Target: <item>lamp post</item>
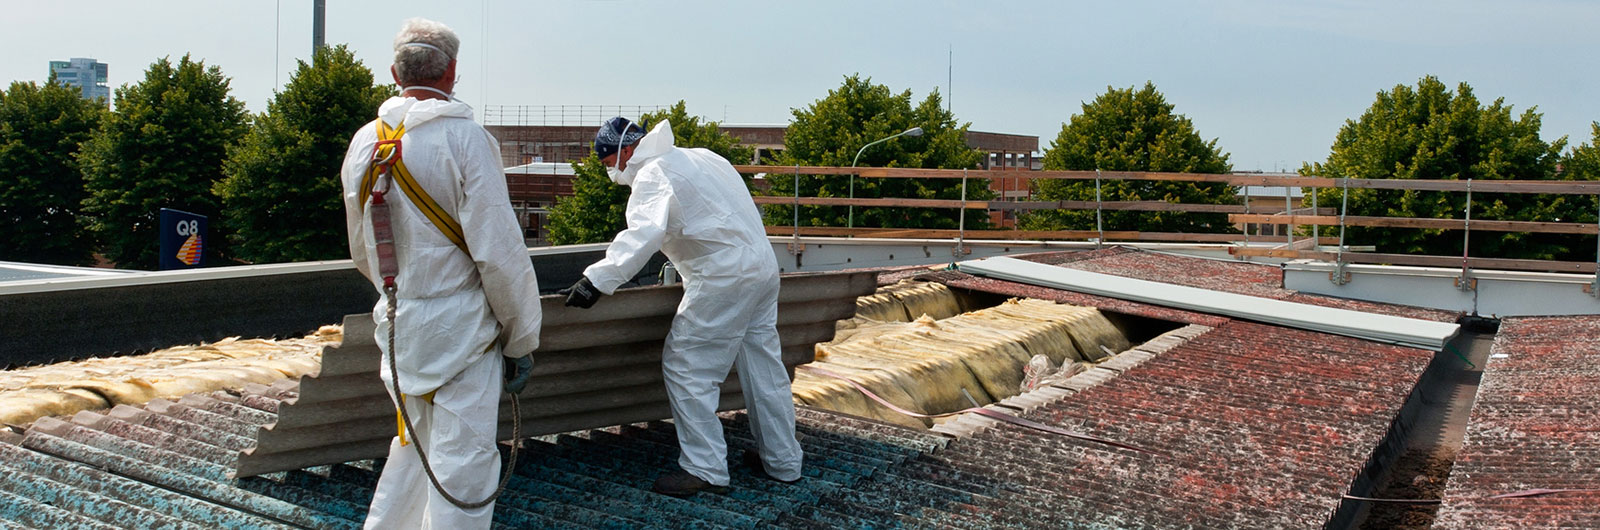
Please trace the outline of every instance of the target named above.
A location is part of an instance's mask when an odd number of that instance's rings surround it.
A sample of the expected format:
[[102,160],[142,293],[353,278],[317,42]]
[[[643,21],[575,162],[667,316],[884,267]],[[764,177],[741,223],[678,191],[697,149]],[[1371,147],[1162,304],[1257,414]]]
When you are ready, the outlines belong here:
[[[921,127],[914,127],[898,133],[869,143],[860,148],[854,158],[851,165],[852,171],[850,175],[849,188],[849,198],[853,199],[853,181],[855,177],[854,169],[862,153],[868,147],[902,136],[909,136],[916,137],[921,136],[924,132]],[[853,228],[853,204],[849,205],[848,215],[847,228]]]

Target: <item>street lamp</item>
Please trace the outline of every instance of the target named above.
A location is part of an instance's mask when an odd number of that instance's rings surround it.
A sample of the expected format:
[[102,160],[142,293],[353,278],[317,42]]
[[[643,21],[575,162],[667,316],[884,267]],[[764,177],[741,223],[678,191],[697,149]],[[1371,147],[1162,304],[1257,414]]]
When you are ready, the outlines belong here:
[[[921,127],[914,127],[882,139],[871,142],[860,148],[852,161],[849,188],[849,198],[853,199],[853,182],[855,175],[854,169],[862,153],[868,147],[902,136],[920,137],[924,132]],[[847,227],[853,229],[853,204],[849,205]]]

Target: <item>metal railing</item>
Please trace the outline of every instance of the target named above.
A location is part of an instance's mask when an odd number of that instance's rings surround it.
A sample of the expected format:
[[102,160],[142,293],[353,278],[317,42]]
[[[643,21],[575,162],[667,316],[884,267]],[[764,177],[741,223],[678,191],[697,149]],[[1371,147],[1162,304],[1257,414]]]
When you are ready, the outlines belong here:
[[660,111],[669,107],[657,105],[491,105],[484,108],[484,124],[503,126],[592,126],[597,127],[607,119],[616,116],[623,116],[633,120],[645,113]]
[[[1097,187],[1096,201],[979,201],[936,199],[756,196],[757,204],[794,206],[797,212],[793,226],[768,226],[770,235],[902,238],[1082,239],[1098,241],[1142,241],[1248,243],[1248,234],[1164,233],[1107,230],[1100,222],[1094,230],[950,230],[883,228],[800,227],[798,221],[798,206],[835,206],[975,209],[992,211],[1075,210],[1112,211],[1227,213],[1230,224],[1279,224],[1289,228],[1277,246],[1237,245],[1228,250],[1233,256],[1323,260],[1339,264],[1332,281],[1344,282],[1342,271],[1345,263],[1366,263],[1461,268],[1460,288],[1471,289],[1470,271],[1474,268],[1532,271],[1596,273],[1600,268],[1600,239],[1596,244],[1596,261],[1567,261],[1473,257],[1464,243],[1462,256],[1416,255],[1350,251],[1345,242],[1346,227],[1368,227],[1461,230],[1468,235],[1472,230],[1522,233],[1600,235],[1600,225],[1589,223],[1472,219],[1474,193],[1600,196],[1600,181],[1352,179],[1288,175],[1081,171],[1032,171],[1025,176],[1030,179],[1093,181]],[[1101,181],[1132,180],[1228,184],[1236,187],[1259,186],[1284,188],[1284,213],[1253,213],[1247,200],[1240,204],[1201,204],[1158,201],[1107,201],[1099,198]],[[1466,192],[1466,205],[1461,218],[1427,218],[1348,216],[1348,189]],[[802,176],[855,176],[863,178],[1016,178],[1015,171],[736,165],[742,173],[765,173],[770,180],[798,179]],[[1289,196],[1293,188],[1324,188],[1341,192],[1338,207],[1318,207],[1313,193],[1311,207],[1294,207]],[[1317,235],[1318,227],[1338,227],[1338,238]],[[1596,274],[1590,293],[1600,297],[1600,274]],[[1316,247],[1323,244],[1338,245],[1332,253]],[[1304,239],[1296,240],[1294,232],[1303,229]]]

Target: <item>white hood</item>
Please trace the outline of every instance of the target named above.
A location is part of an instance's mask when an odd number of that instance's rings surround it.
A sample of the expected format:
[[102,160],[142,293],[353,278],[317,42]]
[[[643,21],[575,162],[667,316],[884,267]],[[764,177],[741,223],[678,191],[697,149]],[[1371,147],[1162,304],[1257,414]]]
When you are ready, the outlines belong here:
[[670,152],[675,146],[675,137],[668,120],[663,120],[638,142],[633,154],[627,162],[627,168],[613,179],[617,184],[631,186],[640,168],[653,159]]
[[420,100],[408,97],[396,96],[385,101],[379,108],[378,115],[383,121],[391,126],[397,126],[403,123],[409,130],[434,119],[442,117],[473,119],[474,115],[473,109],[467,104],[452,100],[434,99]]

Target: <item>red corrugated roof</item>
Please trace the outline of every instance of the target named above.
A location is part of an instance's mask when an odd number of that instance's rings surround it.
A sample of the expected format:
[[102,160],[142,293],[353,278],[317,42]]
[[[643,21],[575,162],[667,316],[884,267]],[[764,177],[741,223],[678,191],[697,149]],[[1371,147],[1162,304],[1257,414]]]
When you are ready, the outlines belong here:
[[1466,439],[1450,475],[1435,528],[1600,528],[1600,491],[1508,499],[1490,499],[1494,495],[1532,489],[1600,489],[1600,368],[1600,316],[1504,319],[1496,336],[1470,418]]

